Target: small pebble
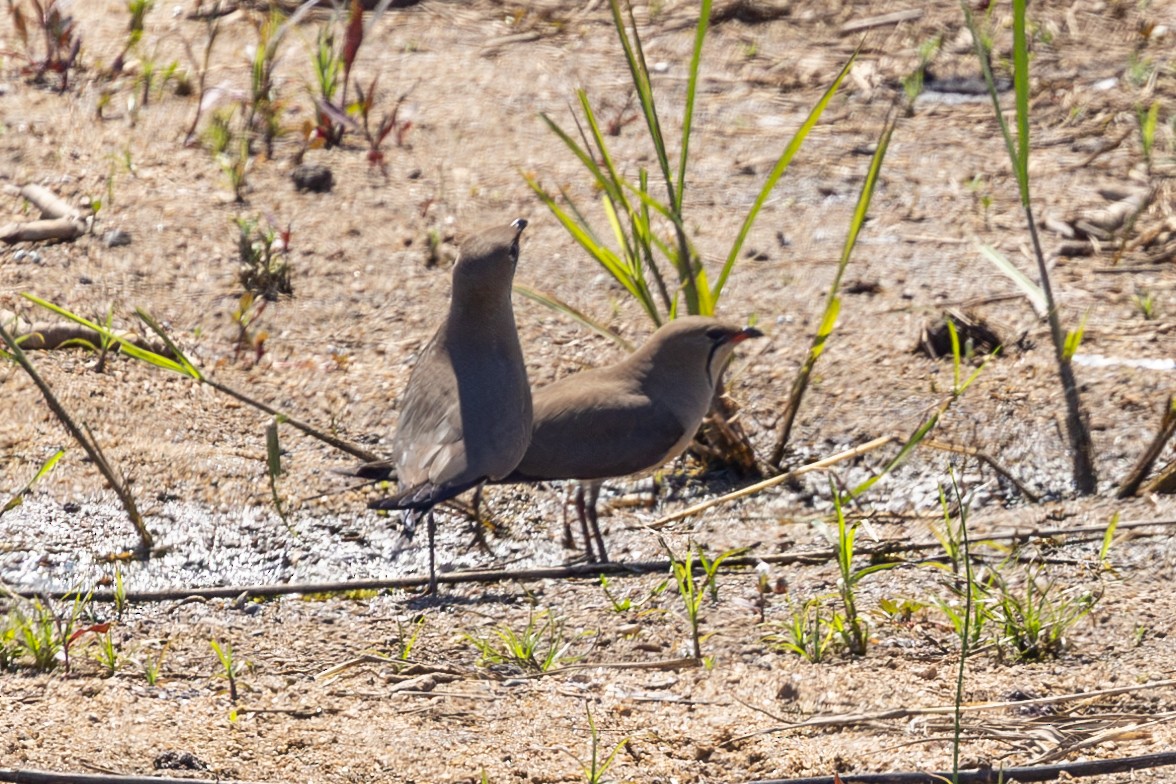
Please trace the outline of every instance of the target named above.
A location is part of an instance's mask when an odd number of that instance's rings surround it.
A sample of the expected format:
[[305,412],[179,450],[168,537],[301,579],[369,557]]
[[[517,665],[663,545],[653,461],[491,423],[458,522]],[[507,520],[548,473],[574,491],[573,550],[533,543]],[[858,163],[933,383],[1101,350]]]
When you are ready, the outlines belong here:
[[331,191],[334,183],[332,171],[328,168],[320,164],[301,164],[295,168],[291,175],[297,190],[324,193]]
[[119,247],[130,245],[132,241],[131,236],[128,232],[120,229],[114,229],[105,233],[103,237],[103,241],[106,246],[110,248]]

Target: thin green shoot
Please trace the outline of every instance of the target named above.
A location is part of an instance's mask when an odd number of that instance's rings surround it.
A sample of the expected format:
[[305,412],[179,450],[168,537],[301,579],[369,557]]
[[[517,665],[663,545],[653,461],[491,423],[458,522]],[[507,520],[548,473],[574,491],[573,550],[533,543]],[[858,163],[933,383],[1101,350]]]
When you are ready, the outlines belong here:
[[[961,650],[957,677],[953,719],[953,783],[958,784],[959,779],[963,694],[966,666],[971,637],[970,632],[972,626],[974,583],[967,520],[967,505],[961,493],[953,472],[951,478],[958,509],[959,529],[959,537],[962,547],[965,583],[965,608],[959,635],[961,646]],[[945,526],[950,528],[950,510],[944,488],[940,486],[939,491],[940,501],[945,521]]]
[[110,678],[116,674],[123,661],[123,656],[115,644],[111,630],[109,628],[99,637],[94,656],[95,660],[102,666],[105,677]]
[[293,534],[294,530],[285,511],[279,492],[278,483],[283,471],[281,463],[281,448],[279,440],[278,426],[281,420],[277,416],[266,426],[267,474],[273,503],[276,511],[289,533]]
[[[693,656],[697,660],[703,660],[701,643],[711,635],[701,635],[701,609],[704,598],[709,593],[713,602],[717,600],[718,593],[717,578],[718,569],[726,558],[742,553],[745,548],[728,550],[713,559],[707,557],[701,546],[688,542],[684,559],[677,557],[664,538],[658,537],[669,557],[671,568],[671,574],[677,587],[690,628]],[[702,573],[700,582],[696,577],[695,558]]]
[[1120,519],[1120,514],[1117,510],[1111,517],[1104,532],[1098,555],[1098,561],[1101,569],[1105,571],[1113,571],[1109,556]]
[[966,379],[961,382],[961,372],[963,356],[957,328],[953,320],[949,316],[946,320],[952,348],[953,376],[952,398],[959,398],[981,374],[987,365],[999,351],[999,347],[993,350],[978,367],[973,370]]
[[961,2],[966,23],[974,39],[975,49],[994,109],[994,113],[1017,181],[1019,195],[1047,308],[1046,312],[1067,410],[1066,422],[1073,462],[1073,478],[1077,490],[1084,495],[1095,493],[1097,482],[1089,424],[1081,403],[1080,393],[1071,362],[1073,352],[1067,352],[1071,342],[1061,323],[1059,306],[1053,292],[1030,197],[1029,158],[1029,56],[1026,29],[1027,0],[1012,0],[1013,78],[1016,109],[1016,136],[1011,133],[1005,120],[990,62],[991,44],[981,35],[968,2]]
[[604,781],[604,777],[615,761],[618,753],[628,744],[629,738],[625,737],[615,745],[609,753],[601,760],[600,753],[600,737],[589,705],[586,702],[585,707],[590,734],[589,743],[589,761],[587,765],[581,764],[582,771],[588,784],[600,784]]
[[216,655],[221,667],[218,676],[227,680],[229,687],[230,702],[236,703],[238,696],[237,678],[239,674],[239,664],[234,659],[233,647],[227,641],[223,645],[213,638],[210,642],[210,646]]
[[1145,113],[1140,106],[1137,110],[1137,116],[1139,124],[1141,145],[1145,163],[1150,172],[1152,165],[1154,144],[1160,106],[1160,100],[1154,100]]
[[67,451],[63,448],[58,448],[40,467],[34,476],[0,508],[0,518],[7,512],[23,504],[25,496],[30,494],[35,484],[51,472]]
[[427,622],[427,616],[423,613],[416,616],[406,625],[397,619],[397,644],[399,649],[398,656],[401,661],[408,661]]
[[773,466],[780,467],[796,417],[816,363],[824,351],[828,339],[834,331],[841,306],[839,292],[842,279],[865,221],[890,141],[895,129],[895,119],[891,116],[886,122],[881,133],[851,219],[836,272],[826,297],[825,308],[820,324],[814,336],[807,355],[793,383],[782,420],[777,441],[769,461]]

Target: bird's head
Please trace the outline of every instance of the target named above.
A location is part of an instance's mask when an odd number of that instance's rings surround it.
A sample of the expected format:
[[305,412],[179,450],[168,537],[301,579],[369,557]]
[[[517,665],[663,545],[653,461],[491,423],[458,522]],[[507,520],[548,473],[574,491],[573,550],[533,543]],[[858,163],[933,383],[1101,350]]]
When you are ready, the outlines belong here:
[[509,291],[519,256],[519,242],[521,234],[527,225],[527,220],[519,218],[506,225],[484,230],[470,236],[461,244],[459,257],[454,267],[453,274],[455,292],[482,292],[503,289]]
[[728,324],[711,317],[688,316],[676,319],[661,327],[638,352],[649,351],[653,368],[671,369],[676,373],[691,374],[682,379],[684,384],[691,377],[705,377],[709,388],[713,391],[724,368],[736,345],[750,338],[764,336],[761,331],[753,327],[739,327]]

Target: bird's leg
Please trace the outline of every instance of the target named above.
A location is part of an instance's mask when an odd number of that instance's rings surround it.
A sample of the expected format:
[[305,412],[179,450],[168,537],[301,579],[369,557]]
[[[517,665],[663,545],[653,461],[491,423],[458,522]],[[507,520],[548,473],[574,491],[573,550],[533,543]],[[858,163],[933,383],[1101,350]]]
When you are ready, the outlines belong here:
[[561,544],[565,549],[573,549],[575,546],[574,538],[571,527],[568,512],[569,505],[566,493],[563,497],[562,512],[563,510],[563,536]]
[[431,508],[428,512],[428,518],[427,523],[429,546],[429,573],[430,577],[427,594],[436,594],[438,587],[437,578],[435,568],[435,540],[436,526],[434,513]]
[[[593,550],[592,539],[589,528],[585,495],[585,488],[584,483],[578,483],[574,498],[577,512],[581,525],[583,534],[585,554],[588,562],[592,563],[596,562]],[[570,539],[570,530],[567,532]]]
[[[585,504],[599,556],[599,563],[608,563],[609,561],[602,534],[599,527],[597,511],[597,503],[601,488],[601,483],[597,481],[589,484],[586,494]],[[587,531],[584,536],[587,540]]]

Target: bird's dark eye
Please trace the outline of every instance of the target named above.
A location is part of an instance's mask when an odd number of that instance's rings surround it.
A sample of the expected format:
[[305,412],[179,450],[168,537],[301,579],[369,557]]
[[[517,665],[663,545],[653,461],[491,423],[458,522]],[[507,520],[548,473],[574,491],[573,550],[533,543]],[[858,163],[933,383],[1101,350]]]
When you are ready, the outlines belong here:
[[720,327],[715,326],[707,329],[706,334],[709,339],[715,342],[721,342],[727,339],[728,335],[727,331]]

